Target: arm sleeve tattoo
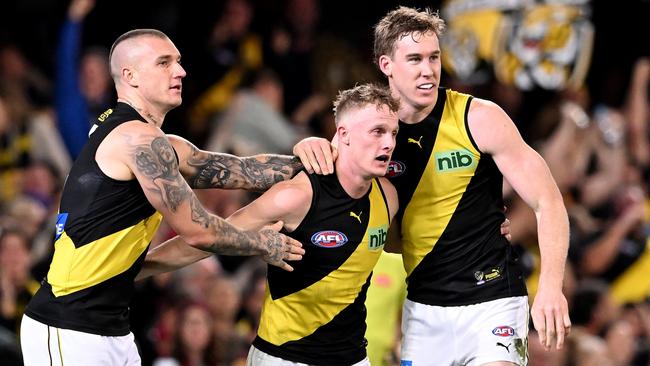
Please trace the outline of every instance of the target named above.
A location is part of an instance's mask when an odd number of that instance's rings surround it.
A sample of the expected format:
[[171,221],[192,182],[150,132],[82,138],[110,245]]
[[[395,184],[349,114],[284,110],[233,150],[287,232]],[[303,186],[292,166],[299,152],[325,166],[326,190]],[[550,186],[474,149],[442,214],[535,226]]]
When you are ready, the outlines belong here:
[[191,157],[187,163],[196,170],[191,176],[187,177],[188,182],[192,188],[212,188],[245,189],[259,191],[265,191],[277,182],[289,179],[295,175],[302,167],[299,158],[292,156],[266,154],[243,158],[227,154],[213,153],[200,153],[195,147]]
[[164,204],[174,213],[180,204],[192,195],[191,191],[184,181],[179,172],[178,166],[173,148],[165,138],[161,137],[157,137],[152,140],[151,145],[138,145],[135,149],[135,163],[138,170],[145,176],[151,180],[154,186],[147,188],[151,191],[159,194]]
[[[277,236],[269,235],[260,236],[257,232],[243,231],[216,216],[209,214],[201,204],[181,175],[173,148],[169,142],[164,137],[155,137],[150,144],[136,145],[134,154],[136,167],[153,184],[147,184],[145,189],[155,193],[160,197],[163,203],[171,212],[175,212],[185,202],[189,200],[192,222],[215,233],[216,241],[199,246],[201,249],[219,254],[232,255],[278,255],[278,248],[281,244]],[[214,159],[207,161],[201,173],[215,172],[220,178],[213,178],[209,180],[213,185],[215,181],[227,181],[231,175],[230,170],[227,166],[235,161],[239,162],[239,168],[242,172],[255,168],[246,168],[245,163],[255,164],[254,159],[247,161],[236,158],[222,160]],[[267,163],[266,169],[275,169],[280,167],[279,163]],[[282,174],[287,174],[289,168],[285,167]],[[259,181],[267,178],[260,173]],[[196,179],[203,182],[200,174]],[[200,184],[209,184],[207,180]]]

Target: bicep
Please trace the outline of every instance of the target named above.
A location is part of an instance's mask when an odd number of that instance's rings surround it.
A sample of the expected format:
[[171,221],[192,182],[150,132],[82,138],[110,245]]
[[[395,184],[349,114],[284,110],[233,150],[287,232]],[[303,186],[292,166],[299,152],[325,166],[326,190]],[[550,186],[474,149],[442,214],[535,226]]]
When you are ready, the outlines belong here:
[[494,156],[495,162],[505,178],[511,185],[515,191],[528,205],[534,209],[538,206],[539,200],[548,194],[554,194],[557,189],[557,187],[548,167],[542,157],[534,150],[529,146],[524,144],[521,148],[516,149],[517,153],[501,153]]
[[237,186],[237,182],[232,182],[236,175],[236,171],[241,170],[242,163],[242,159],[233,155],[222,153],[210,152],[198,149],[195,145],[183,138],[172,135],[167,136],[178,154],[179,160],[179,170],[192,188],[242,188]]
[[[208,227],[209,221],[209,216],[196,197],[180,173],[173,147],[165,136],[161,134],[140,135],[128,140],[128,155],[127,162],[152,206],[162,214],[172,227],[180,234],[189,234],[195,229]],[[188,223],[188,216],[192,221]]]
[[291,232],[302,220],[310,208],[311,198],[311,191],[304,184],[302,177],[296,177],[293,181],[280,183],[270,189],[248,205],[242,208],[229,217],[227,221],[241,228],[258,230],[266,225],[273,224],[278,221],[282,221],[284,227]]
[[267,225],[277,221],[277,214],[268,209],[268,200],[262,196],[254,201],[238,210],[226,219],[229,223],[245,230],[258,230]]
[[470,110],[469,119],[470,131],[480,150],[492,157],[500,171],[513,188],[531,207],[536,208],[540,198],[549,193],[554,193],[557,187],[544,160],[537,152],[524,142],[515,125],[503,110],[494,104],[484,101],[478,101],[478,105],[474,108],[474,102]]

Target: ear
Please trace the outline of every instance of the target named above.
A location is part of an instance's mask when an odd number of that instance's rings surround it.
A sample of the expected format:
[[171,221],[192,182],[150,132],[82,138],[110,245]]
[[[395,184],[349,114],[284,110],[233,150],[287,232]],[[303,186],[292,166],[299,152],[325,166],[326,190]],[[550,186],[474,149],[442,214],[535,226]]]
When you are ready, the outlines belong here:
[[341,144],[349,145],[350,140],[349,142],[350,137],[349,130],[344,126],[340,125],[337,127],[337,131],[338,143]]
[[122,68],[121,71],[121,76],[125,83],[126,83],[131,86],[136,87],[138,86],[137,78],[136,74],[133,69],[129,68]]
[[385,76],[390,77],[392,74],[392,61],[389,56],[385,55],[381,55],[378,60],[378,65],[381,71]]

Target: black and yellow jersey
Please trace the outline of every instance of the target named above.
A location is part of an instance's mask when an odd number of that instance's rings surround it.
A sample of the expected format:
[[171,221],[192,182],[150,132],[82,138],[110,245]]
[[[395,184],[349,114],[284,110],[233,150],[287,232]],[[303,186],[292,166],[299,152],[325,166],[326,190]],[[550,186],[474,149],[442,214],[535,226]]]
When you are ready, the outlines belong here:
[[103,173],[94,159],[99,145],[111,131],[124,122],[135,120],[146,121],[133,108],[123,103],[118,103],[115,109],[110,109],[101,115],[86,144],[71,169],[64,186],[56,228],[55,252],[46,279],[26,309],[26,314],[33,319],[52,326],[108,336],[122,336],[129,333],[129,305],[134,287],[134,278],[140,270],[150,242],[161,221],[162,217],[148,201],[137,180],[123,181],[114,180]]
[[503,178],[491,156],[480,152],[469,131],[467,116],[472,96],[440,88],[436,105],[428,117],[419,123],[407,124],[400,121],[396,145],[387,175],[397,189],[400,209],[397,216],[401,223],[404,266],[407,273],[408,291],[407,298],[420,303],[442,306],[466,305],[505,297],[526,295],[526,287],[515,256],[508,242],[500,233],[500,224],[504,221],[502,191]]
[[311,207],[300,225],[289,235],[302,243],[306,253],[301,261],[292,262],[293,273],[269,265],[267,288],[258,334],[253,343],[255,347],[271,355],[287,360],[316,365],[351,365],[366,358],[365,324],[366,310],[364,304],[372,270],[379,258],[386,240],[390,217],[385,197],[378,180],[374,179],[368,193],[360,199],[353,199],[345,192],[336,175],[309,175],[313,193]]

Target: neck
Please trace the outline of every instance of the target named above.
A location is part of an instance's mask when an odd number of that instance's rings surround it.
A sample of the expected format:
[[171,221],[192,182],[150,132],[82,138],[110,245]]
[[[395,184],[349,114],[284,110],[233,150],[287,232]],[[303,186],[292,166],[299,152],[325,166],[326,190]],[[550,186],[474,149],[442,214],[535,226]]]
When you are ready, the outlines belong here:
[[[430,105],[420,106],[402,102],[400,106],[398,114],[399,116],[399,120],[405,123],[410,124],[415,124],[420,122],[426,118],[431,112],[435,108],[436,102]],[[438,95],[438,90],[436,87],[433,92],[437,101]],[[398,93],[394,91],[393,96],[399,99],[402,99]]]
[[156,113],[152,112],[150,107],[146,107],[144,102],[139,101],[137,98],[122,97],[118,97],[117,101],[127,104],[133,108],[144,118],[150,123],[155,125],[160,128],[162,125],[164,118],[165,113]]
[[434,108],[435,104],[431,105],[420,108],[408,105],[401,105],[398,113],[400,121],[409,124],[415,124],[420,122],[426,118],[431,112]]
[[360,198],[368,192],[371,184],[372,178],[367,178],[357,173],[352,173],[353,171],[357,171],[357,169],[349,164],[346,164],[345,159],[341,159],[340,154],[335,163],[335,172],[340,183],[343,188],[349,196],[355,199]]

